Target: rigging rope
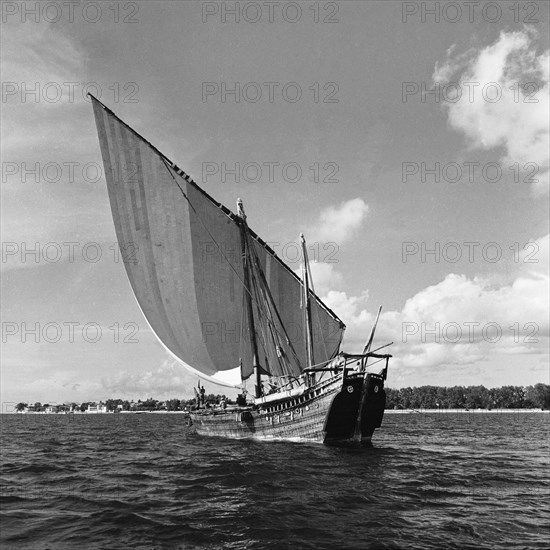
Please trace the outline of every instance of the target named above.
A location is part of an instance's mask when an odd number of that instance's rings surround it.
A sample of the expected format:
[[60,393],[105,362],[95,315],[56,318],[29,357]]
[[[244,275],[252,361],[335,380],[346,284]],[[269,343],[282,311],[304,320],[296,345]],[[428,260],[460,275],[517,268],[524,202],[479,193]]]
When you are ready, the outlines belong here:
[[[163,162],[168,171],[181,193],[188,203],[202,225],[210,237],[217,247],[223,257],[237,277],[244,289],[249,295],[251,299],[256,303],[256,308],[261,317],[265,315],[259,306],[258,301],[253,294],[248,288],[233,265],[224,253],[220,245],[211,233],[180,184],[174,176],[171,166],[167,162],[165,158],[161,156]],[[284,336],[290,344],[292,350],[298,361],[298,365],[301,365],[298,359],[286,332],[284,325],[281,320],[277,310],[276,310],[282,327],[284,332]],[[247,244],[248,248],[253,250],[253,254],[256,254],[255,249]],[[275,330],[279,335],[280,333],[275,327]],[[260,271],[263,277],[263,272]]]
[[[286,342],[290,349],[296,361],[299,370],[302,370],[301,364],[293,345],[289,337],[275,302],[268,284],[265,278],[265,275],[261,267],[259,259],[257,253],[255,249],[252,250],[256,267],[260,277],[261,282],[266,293],[272,305],[284,334]],[[278,330],[275,329],[278,335],[280,334]]]

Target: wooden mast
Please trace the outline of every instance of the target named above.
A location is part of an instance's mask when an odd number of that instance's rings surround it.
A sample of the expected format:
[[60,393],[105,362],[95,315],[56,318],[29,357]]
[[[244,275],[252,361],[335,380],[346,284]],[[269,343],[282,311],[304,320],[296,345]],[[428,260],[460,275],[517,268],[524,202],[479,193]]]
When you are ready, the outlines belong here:
[[[372,344],[377,325],[381,314],[382,306],[379,306],[378,312],[368,340],[363,350],[363,354],[369,354]],[[368,360],[368,356],[363,360],[361,360],[361,370],[365,371],[367,364]]]
[[245,297],[249,332],[252,351],[255,386],[255,397],[259,398],[262,394],[261,375],[258,357],[258,349],[254,321],[252,301],[252,288],[250,274],[250,260],[248,236],[248,228],[242,200],[239,198],[237,202],[238,215],[240,219],[241,241],[241,248],[243,260],[243,267],[245,283]]
[[[309,295],[309,270],[307,250],[304,236],[301,232],[300,237],[302,251],[303,263],[302,268],[303,290],[303,306],[305,310],[305,342],[307,362],[307,368],[311,368],[314,364],[313,340],[312,335],[311,309]],[[314,377],[314,374],[310,375]]]

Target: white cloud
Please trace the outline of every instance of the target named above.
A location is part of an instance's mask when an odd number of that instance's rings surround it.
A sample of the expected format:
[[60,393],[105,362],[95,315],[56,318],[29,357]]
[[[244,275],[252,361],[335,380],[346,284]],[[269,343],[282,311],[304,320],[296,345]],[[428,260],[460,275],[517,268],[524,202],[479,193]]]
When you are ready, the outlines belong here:
[[519,256],[519,263],[522,267],[523,272],[533,277],[539,274],[548,276],[550,263],[550,234],[547,235],[537,240],[530,241],[530,242],[521,252]]
[[[471,278],[458,274],[449,274],[439,283],[423,289],[407,301],[401,311],[383,312],[377,330],[374,347],[393,341],[392,353],[395,357],[392,363],[402,377],[416,369],[428,371],[446,366],[478,365],[493,360],[500,354],[523,356],[535,355],[544,360],[548,353],[549,317],[548,305],[550,301],[549,291],[548,254],[549,234],[535,241],[536,254],[529,257],[537,263],[521,263],[512,281],[503,284],[500,276],[477,277]],[[322,296],[325,302],[347,325],[344,348],[348,351],[360,351],[370,333],[378,304],[368,304],[368,291],[358,296],[349,296],[341,290],[329,290]],[[438,333],[438,342],[433,331]],[[525,261],[525,255],[519,259]]]
[[[14,95],[12,85],[6,88],[8,103],[12,104],[22,100],[27,108],[39,103],[44,107],[62,106],[72,98],[71,87],[68,83],[72,83],[74,96],[78,100],[82,100],[82,78],[85,74],[85,55],[75,40],[53,25],[35,25],[31,33],[26,25],[6,25],[3,29],[3,56],[2,77],[4,84],[9,83],[15,85],[16,92]],[[38,97],[32,94],[31,90],[38,91]],[[64,94],[58,99],[58,92]]]
[[357,198],[342,202],[338,207],[331,206],[322,210],[316,223],[308,232],[310,242],[316,241],[321,242],[334,242],[339,245],[350,240],[354,237],[356,231],[360,229],[368,213],[369,208],[362,198]]
[[[3,102],[2,149],[3,158],[11,162],[26,162],[28,167],[34,168],[34,162],[75,162],[84,160],[83,164],[90,160],[90,150],[97,151],[97,134],[92,131],[94,127],[91,103],[86,94],[88,90],[97,95],[106,95],[108,83],[92,82],[89,76],[88,57],[78,39],[57,25],[34,25],[31,32],[26,24],[8,24],[2,26],[2,60]],[[9,181],[21,179],[18,175],[5,178]],[[28,180],[34,180],[31,174]]]
[[465,52],[455,55],[452,59],[451,56],[456,48],[456,44],[454,44],[446,51],[446,61],[441,66],[436,61],[436,65],[434,73],[432,77],[435,83],[446,83],[451,81],[452,76],[461,70],[463,70],[467,67],[471,60],[471,57],[476,54],[474,49],[470,49]]
[[374,316],[365,309],[369,296],[368,291],[362,292],[360,296],[348,296],[346,292],[330,290],[324,297],[323,301],[344,320],[348,328],[346,334],[346,338],[356,343],[364,343],[368,337],[369,325],[373,323]]
[[[443,86],[451,82],[459,83],[463,94],[456,102],[447,101],[443,103],[448,113],[448,120],[452,127],[463,132],[468,139],[471,147],[485,150],[503,147],[505,151],[503,161],[510,165],[518,162],[522,167],[527,163],[536,163],[539,172],[533,177],[539,180],[533,187],[538,192],[548,191],[549,173],[550,127],[549,65],[550,55],[548,50],[537,55],[536,51],[538,35],[534,30],[527,28],[517,32],[502,32],[495,43],[479,50],[472,49],[462,54],[453,56],[453,47],[448,51],[446,61],[441,65],[437,64],[433,76],[434,82]],[[492,101],[498,89],[502,94],[499,100]],[[449,97],[455,94],[449,88]]]
[[[335,270],[334,264],[314,261],[315,262],[310,262],[310,268],[316,294],[320,295],[324,295],[332,289],[341,287],[343,283],[343,277],[341,273]],[[296,272],[301,277],[301,269],[297,269]]]
[[[174,397],[193,397],[192,388],[197,386],[199,380],[198,376],[186,370],[185,366],[169,357],[158,367],[145,372],[125,371],[120,372],[114,377],[102,379],[103,392],[111,396],[120,396],[136,398],[146,398],[151,396],[163,399]],[[200,379],[200,383],[205,386],[207,393],[224,393],[231,396],[236,393],[235,389],[213,384]]]

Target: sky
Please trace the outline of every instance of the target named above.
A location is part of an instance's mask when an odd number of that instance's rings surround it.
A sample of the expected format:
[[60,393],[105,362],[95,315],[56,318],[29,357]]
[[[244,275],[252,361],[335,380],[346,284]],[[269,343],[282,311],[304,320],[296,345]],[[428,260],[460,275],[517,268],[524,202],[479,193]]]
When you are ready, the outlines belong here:
[[[388,387],[428,385],[526,385],[549,382],[549,236],[548,219],[549,157],[549,48],[548,3],[493,2],[490,8],[460,3],[372,1],[304,2],[281,3],[184,1],[44,3],[2,2],[2,183],[2,311],[1,400],[5,411],[18,401],[58,402],[124,398],[191,397],[198,378],[167,354],[151,332],[134,299],[116,243],[92,109],[85,95],[88,90],[187,172],[210,194],[234,211],[237,197],[243,198],[250,226],[296,271],[296,243],[301,232],[306,235],[316,291],[347,325],[343,350],[357,353],[367,339],[379,305],[384,306],[374,345],[393,342]],[[207,391],[230,394],[232,390],[206,382]]]

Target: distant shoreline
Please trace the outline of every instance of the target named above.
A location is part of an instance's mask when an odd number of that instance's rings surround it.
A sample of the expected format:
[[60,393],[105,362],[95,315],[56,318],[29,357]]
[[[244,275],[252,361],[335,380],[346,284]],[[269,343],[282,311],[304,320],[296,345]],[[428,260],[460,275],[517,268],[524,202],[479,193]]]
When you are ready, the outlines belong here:
[[32,415],[50,415],[48,416],[57,415],[61,416],[68,415],[103,415],[136,414],[189,414],[189,411],[177,411],[155,410],[150,411],[146,410],[140,411],[118,411],[98,412],[78,411],[56,412],[34,411],[21,411],[3,412],[2,414]]
[[535,409],[530,409],[524,408],[526,409],[386,409],[384,414],[420,414],[425,413],[450,414],[461,414],[465,413],[486,414],[504,413],[508,414],[519,413],[549,413],[550,410],[544,410],[539,408]]
[[[523,413],[550,413],[550,410],[536,409],[386,409],[384,414],[422,414],[426,413],[443,414],[495,414],[502,413],[506,414]],[[47,415],[51,416],[78,415],[96,415],[141,414],[189,414],[190,411],[176,411],[155,410],[151,411],[139,411],[99,412],[83,412],[79,411],[71,412],[47,413],[43,411],[37,412],[4,412],[1,414],[34,415]]]

